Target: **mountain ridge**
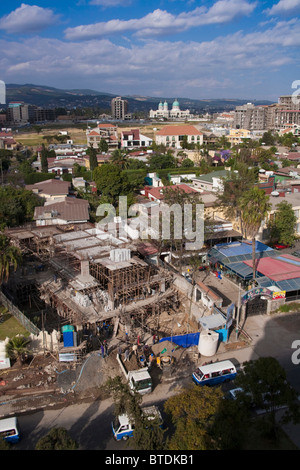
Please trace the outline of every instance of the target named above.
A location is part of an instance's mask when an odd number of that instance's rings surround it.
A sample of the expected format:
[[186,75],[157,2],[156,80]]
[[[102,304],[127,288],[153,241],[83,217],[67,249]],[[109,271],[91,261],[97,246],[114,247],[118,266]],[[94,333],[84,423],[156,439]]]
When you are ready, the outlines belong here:
[[[42,107],[72,109],[79,107],[97,107],[106,110],[110,110],[112,97],[120,96],[124,99],[128,100],[129,107],[128,112],[149,112],[151,108],[156,110],[160,101],[167,101],[170,105],[176,98],[160,97],[155,97],[139,95],[120,95],[89,89],[61,89],[49,86],[32,84],[6,84],[6,103],[14,101],[22,101],[26,103]],[[263,105],[272,104],[273,102],[266,100],[260,100],[225,98],[216,98],[196,99],[180,97],[178,99],[181,109],[190,109],[191,113],[212,112],[218,112],[235,109],[236,106],[250,102],[257,105]]]

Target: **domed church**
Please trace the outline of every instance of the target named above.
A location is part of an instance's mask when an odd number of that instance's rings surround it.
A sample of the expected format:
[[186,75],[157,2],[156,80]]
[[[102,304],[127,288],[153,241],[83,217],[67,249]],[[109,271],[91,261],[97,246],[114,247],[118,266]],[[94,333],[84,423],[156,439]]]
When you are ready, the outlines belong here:
[[155,111],[151,109],[149,115],[150,119],[157,119],[161,118],[166,119],[176,119],[180,120],[185,119],[183,120],[191,118],[190,117],[190,111],[188,110],[182,111],[180,110],[180,106],[178,101],[177,99],[173,102],[171,111],[168,108],[168,104],[166,100],[163,104],[163,102],[160,102],[157,110]]

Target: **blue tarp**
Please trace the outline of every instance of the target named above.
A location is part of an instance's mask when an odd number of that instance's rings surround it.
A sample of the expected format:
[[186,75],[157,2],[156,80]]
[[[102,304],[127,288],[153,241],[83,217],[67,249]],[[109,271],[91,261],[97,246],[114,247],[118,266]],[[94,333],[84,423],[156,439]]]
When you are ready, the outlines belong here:
[[64,347],[73,347],[74,345],[74,335],[73,331],[67,331],[63,333]]
[[[252,255],[252,243],[243,241],[244,242],[233,242],[229,244],[225,245],[220,244],[216,245],[216,249],[223,255],[229,258],[235,256],[248,255]],[[255,249],[256,253],[267,252],[273,251],[273,249],[266,245],[258,241],[256,241],[255,245]]]
[[200,344],[199,343],[200,332],[196,333],[194,333],[183,335],[168,337],[163,338],[159,341],[160,343],[164,341],[170,341],[178,345],[179,346],[186,348],[196,345]]

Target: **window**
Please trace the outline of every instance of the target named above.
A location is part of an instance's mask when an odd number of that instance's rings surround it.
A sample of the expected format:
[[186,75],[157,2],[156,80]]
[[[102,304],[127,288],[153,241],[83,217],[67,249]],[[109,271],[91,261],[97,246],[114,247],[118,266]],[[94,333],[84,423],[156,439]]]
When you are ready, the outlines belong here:
[[129,425],[124,425],[120,427],[120,431],[124,431],[129,429]]

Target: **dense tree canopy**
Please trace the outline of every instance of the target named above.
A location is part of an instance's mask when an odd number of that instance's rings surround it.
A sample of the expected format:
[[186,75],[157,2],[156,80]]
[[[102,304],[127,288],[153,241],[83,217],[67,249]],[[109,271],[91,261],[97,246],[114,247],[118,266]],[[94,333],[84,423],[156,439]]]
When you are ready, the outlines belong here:
[[78,446],[77,442],[72,439],[69,435],[67,430],[64,428],[52,428],[46,436],[42,437],[36,444],[35,450],[77,450]]
[[37,206],[43,205],[43,200],[31,192],[22,188],[18,188],[11,186],[0,187],[0,224],[6,226],[10,227],[22,225],[26,222],[31,221],[34,213],[34,208]]
[[269,228],[271,229],[270,236],[272,242],[276,242],[281,243],[285,245],[293,245],[295,238],[295,225],[297,221],[297,218],[294,212],[292,205],[286,201],[282,201],[281,203],[276,206],[276,211],[274,215],[269,224]]

